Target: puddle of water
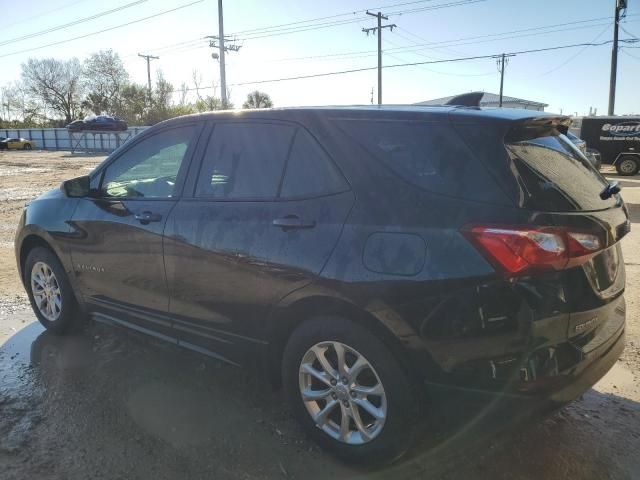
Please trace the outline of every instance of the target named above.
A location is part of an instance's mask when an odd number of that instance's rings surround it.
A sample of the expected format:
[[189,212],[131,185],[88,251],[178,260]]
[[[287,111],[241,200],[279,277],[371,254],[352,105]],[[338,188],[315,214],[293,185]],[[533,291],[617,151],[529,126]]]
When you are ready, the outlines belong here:
[[7,361],[26,365],[30,365],[31,349],[32,345],[35,339],[46,330],[39,322],[32,322],[12,336],[0,347],[0,361]]

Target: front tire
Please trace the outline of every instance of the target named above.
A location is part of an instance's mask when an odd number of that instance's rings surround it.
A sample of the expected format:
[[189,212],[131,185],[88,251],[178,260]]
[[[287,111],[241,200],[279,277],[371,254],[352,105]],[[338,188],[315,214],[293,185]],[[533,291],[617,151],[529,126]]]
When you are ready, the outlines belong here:
[[58,334],[64,334],[76,329],[79,324],[81,312],[65,271],[55,254],[45,247],[35,247],[28,255],[24,267],[25,284],[31,305],[39,321],[46,329]]
[[286,346],[283,358],[282,371],[284,389],[294,415],[306,431],[319,445],[347,462],[377,464],[391,463],[405,453],[414,439],[419,418],[417,396],[407,375],[386,345],[365,328],[345,318],[331,316],[314,318],[301,324],[292,334]]
[[640,169],[640,157],[633,155],[623,155],[615,165],[617,173],[623,176],[633,176],[637,174]]

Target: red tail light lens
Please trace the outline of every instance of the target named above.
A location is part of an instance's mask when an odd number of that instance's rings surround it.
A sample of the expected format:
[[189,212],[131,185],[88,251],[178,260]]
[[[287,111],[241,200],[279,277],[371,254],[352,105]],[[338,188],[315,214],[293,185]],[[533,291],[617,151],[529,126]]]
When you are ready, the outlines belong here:
[[489,226],[473,226],[463,231],[469,240],[477,246],[494,265],[504,272],[511,275],[521,275],[544,271],[561,270],[565,268],[575,266],[585,262],[596,253],[602,249],[603,243],[597,234],[584,232],[573,232],[567,229],[556,227],[526,228],[516,227]]

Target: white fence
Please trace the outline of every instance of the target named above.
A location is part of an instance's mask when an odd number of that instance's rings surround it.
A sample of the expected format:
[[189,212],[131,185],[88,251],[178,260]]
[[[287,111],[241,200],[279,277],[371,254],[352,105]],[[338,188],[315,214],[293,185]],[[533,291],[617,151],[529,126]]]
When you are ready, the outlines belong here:
[[0,129],[0,137],[12,138],[24,138],[34,141],[34,149],[53,150],[86,151],[93,152],[108,152],[112,151],[128,140],[149,127],[130,127],[127,131],[119,132],[93,132],[89,131],[77,132],[70,132],[64,128],[50,128]]

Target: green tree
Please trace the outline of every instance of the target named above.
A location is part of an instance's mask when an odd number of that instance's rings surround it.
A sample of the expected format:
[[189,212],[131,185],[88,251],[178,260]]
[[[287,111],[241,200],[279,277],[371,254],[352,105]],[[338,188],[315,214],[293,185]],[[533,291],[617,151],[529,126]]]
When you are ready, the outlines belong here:
[[130,83],[123,86],[120,93],[120,104],[115,113],[120,117],[125,120],[131,125],[145,125],[146,113],[148,109],[148,93],[146,87],[134,83]]
[[86,109],[96,114],[116,114],[121,107],[122,100],[121,96],[123,88],[128,84],[129,76],[119,55],[110,50],[96,52],[84,61],[83,70],[83,81],[87,94],[83,104]]
[[267,93],[256,90],[247,95],[247,99],[243,104],[243,108],[248,109],[252,109],[269,108],[273,106],[273,103],[270,97]]

